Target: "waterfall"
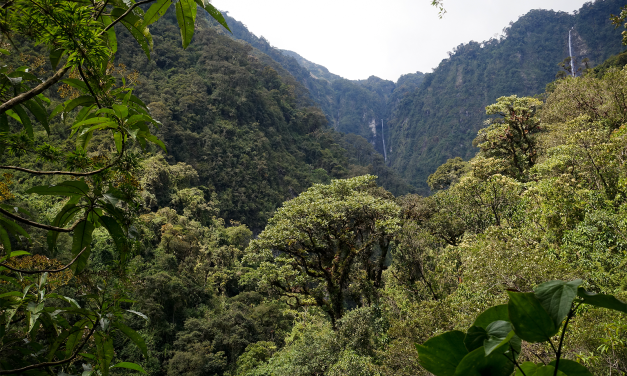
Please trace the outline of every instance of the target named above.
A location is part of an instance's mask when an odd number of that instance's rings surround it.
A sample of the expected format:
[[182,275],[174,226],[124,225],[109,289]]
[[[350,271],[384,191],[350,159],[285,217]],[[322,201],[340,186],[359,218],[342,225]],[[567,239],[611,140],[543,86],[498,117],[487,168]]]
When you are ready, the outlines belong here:
[[383,118],[382,121],[382,132],[381,130],[383,146],[384,156],[384,160],[386,164],[387,162],[387,158],[385,142],[383,127]]
[[572,52],[571,33],[573,29],[572,27],[569,31],[569,50],[571,70],[572,76],[575,77],[576,73],[575,74],[576,71],[574,61],[574,57]]

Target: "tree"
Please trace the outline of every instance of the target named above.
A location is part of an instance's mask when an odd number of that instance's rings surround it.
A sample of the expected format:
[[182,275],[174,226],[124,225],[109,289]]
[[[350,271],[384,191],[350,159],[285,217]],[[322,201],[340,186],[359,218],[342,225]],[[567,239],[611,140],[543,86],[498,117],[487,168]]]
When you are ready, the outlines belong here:
[[536,163],[538,153],[536,135],[540,130],[540,123],[535,115],[542,102],[538,99],[527,97],[519,98],[515,96],[497,98],[497,103],[486,107],[486,114],[501,116],[490,120],[489,127],[480,130],[473,144],[479,147],[485,156],[503,158],[511,164],[512,174],[523,176],[529,168]]
[[244,260],[257,268],[248,277],[257,282],[259,287],[269,293],[287,298],[288,303],[294,306],[316,305],[322,308],[330,317],[334,328],[345,312],[345,306],[350,299],[353,304],[361,304],[372,299],[373,289],[381,286],[381,280],[388,253],[393,244],[393,239],[399,228],[399,207],[391,199],[391,195],[374,184],[376,177],[368,175],[348,179],[332,181],[330,185],[316,184],[293,200],[288,201],[277,212],[259,238],[251,242]]
[[460,178],[468,169],[468,163],[463,161],[460,157],[450,159],[445,163],[437,168],[436,172],[430,175],[427,182],[432,191],[443,190],[458,182]]
[[[0,259],[0,277],[4,282],[0,288],[0,374],[47,374],[57,369],[76,374],[79,355],[85,371],[107,375],[114,366],[143,372],[142,366],[124,361],[114,365],[113,341],[116,333],[124,333],[147,357],[147,348],[141,336],[124,324],[131,302],[122,294],[126,267],[136,248],[134,223],[139,207],[139,185],[137,177],[141,150],[147,150],[150,142],[165,149],[164,144],[151,133],[160,123],[152,118],[147,107],[133,92],[134,77],[113,66],[117,46],[116,28],[123,26],[131,33],[149,58],[153,42],[147,26],[157,21],[173,4],[171,0],[115,1],[98,2],[53,0],[6,0],[0,6],[1,51],[6,62],[0,70],[0,169],[28,177],[39,185],[19,193],[12,191],[13,175],[5,172],[0,199],[0,240],[4,254]],[[207,0],[180,0],[174,5],[184,48],[192,41],[198,5],[228,29],[223,17]],[[99,228],[106,230],[115,245],[115,258],[104,271],[90,270],[89,261],[94,231]],[[48,64],[43,62],[15,68],[21,48],[25,46],[47,52],[52,70],[46,79],[38,78],[34,69]],[[24,209],[29,193],[48,198],[57,205],[52,222],[47,223]],[[70,98],[49,113],[50,100],[44,93],[58,83],[63,83],[60,90]],[[43,231],[47,231],[44,250],[27,244],[29,240],[36,244]],[[32,256],[26,251],[13,251],[18,246],[25,246],[42,254]],[[68,139],[66,143],[51,140],[60,134]],[[68,259],[65,263],[43,255]],[[70,142],[74,143],[74,150],[65,152]],[[139,6],[153,4],[145,11]],[[70,234],[71,240],[62,238]]]

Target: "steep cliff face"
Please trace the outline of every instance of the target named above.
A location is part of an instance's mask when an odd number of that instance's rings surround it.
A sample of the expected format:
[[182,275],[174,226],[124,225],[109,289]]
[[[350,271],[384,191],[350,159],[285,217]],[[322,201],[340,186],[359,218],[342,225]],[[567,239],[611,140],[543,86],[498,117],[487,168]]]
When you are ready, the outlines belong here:
[[[426,178],[449,158],[460,156],[467,159],[477,153],[471,142],[486,119],[484,108],[501,96],[510,95],[530,96],[541,93],[547,84],[553,81],[560,70],[558,64],[573,53],[575,71],[580,72],[585,68],[585,58],[591,67],[622,51],[620,30],[616,30],[609,20],[610,14],[617,13],[623,4],[622,0],[597,0],[586,4],[573,14],[535,9],[511,24],[502,38],[458,45],[449,59],[445,59],[431,74],[418,73],[403,76],[395,83],[374,77],[356,81],[346,80],[330,72],[324,67],[307,60],[294,52],[276,49],[265,39],[256,37],[242,24],[231,18],[227,18],[235,39],[243,40],[273,59],[280,65],[279,73],[300,83],[297,95],[304,101],[310,101],[322,109],[331,127],[340,132],[357,134],[365,138],[382,154],[387,151],[387,163],[424,194],[429,193]],[[383,135],[388,149],[383,150]],[[569,30],[571,34],[571,43],[569,47]]]
[[534,95],[542,92],[547,83],[553,81],[559,69],[558,64],[569,56],[568,36],[571,29],[576,69],[584,68],[583,59],[588,58],[591,67],[622,50],[620,34],[609,21],[609,14],[618,12],[623,2],[616,0],[605,0],[586,4],[575,14],[542,10],[533,10],[514,23],[505,31],[506,37],[500,40],[493,39],[482,43],[472,42],[458,46],[451,57],[445,60],[431,73],[426,75],[420,88],[399,101],[389,104],[389,117],[388,158],[392,166],[412,183],[426,193],[428,189],[426,179],[437,167],[448,159],[459,156],[467,159],[477,153],[471,142],[486,118],[483,108],[501,96],[516,94],[522,96]]

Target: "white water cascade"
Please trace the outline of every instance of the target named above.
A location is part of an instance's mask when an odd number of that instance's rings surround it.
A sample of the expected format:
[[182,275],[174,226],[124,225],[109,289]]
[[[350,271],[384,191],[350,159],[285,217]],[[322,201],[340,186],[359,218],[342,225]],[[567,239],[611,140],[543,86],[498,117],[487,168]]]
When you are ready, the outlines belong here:
[[571,70],[572,76],[575,77],[576,73],[576,71],[574,61],[574,57],[572,52],[571,33],[573,29],[572,27],[569,31],[569,50]]
[[386,164],[387,162],[387,158],[385,142],[384,136],[383,123],[383,118],[382,121],[382,132],[381,130],[383,146],[384,156],[384,160]]

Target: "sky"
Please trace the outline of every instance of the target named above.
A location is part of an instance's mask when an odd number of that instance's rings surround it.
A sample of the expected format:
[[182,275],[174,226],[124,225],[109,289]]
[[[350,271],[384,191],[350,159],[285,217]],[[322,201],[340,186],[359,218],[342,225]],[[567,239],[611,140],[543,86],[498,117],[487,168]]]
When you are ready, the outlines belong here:
[[431,72],[456,46],[473,40],[479,42],[498,36],[509,23],[533,9],[549,9],[571,13],[589,0],[443,0],[447,13],[440,19],[436,8],[430,5],[431,0],[388,0],[384,1],[362,0],[212,0],[213,5],[246,25],[251,32],[258,36],[263,36],[275,47],[296,52],[306,59],[326,67],[332,72],[348,79],[365,79],[372,75],[394,81],[403,74],[419,72]]

